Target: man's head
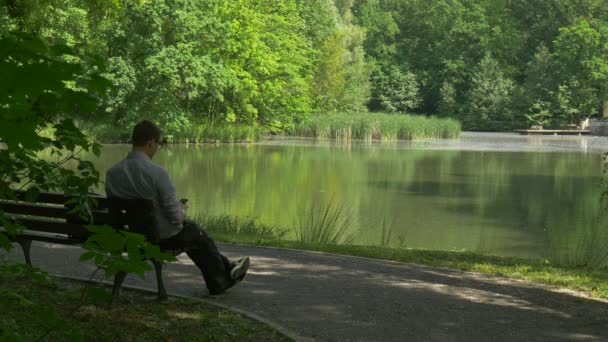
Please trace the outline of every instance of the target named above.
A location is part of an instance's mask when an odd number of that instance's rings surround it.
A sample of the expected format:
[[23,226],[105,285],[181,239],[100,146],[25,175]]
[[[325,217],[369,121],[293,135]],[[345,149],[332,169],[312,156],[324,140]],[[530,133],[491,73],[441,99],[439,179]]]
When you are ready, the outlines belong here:
[[154,156],[158,149],[163,144],[161,138],[161,129],[157,125],[152,122],[147,120],[144,120],[135,125],[132,134],[132,139],[133,151],[138,151],[143,152],[151,158]]

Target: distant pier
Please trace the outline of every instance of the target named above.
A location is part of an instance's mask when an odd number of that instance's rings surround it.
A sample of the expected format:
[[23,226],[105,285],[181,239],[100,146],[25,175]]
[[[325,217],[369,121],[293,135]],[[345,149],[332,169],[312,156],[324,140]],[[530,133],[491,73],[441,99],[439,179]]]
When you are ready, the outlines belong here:
[[514,131],[524,135],[537,135],[535,134],[542,135],[588,135],[590,132],[590,130],[579,130],[575,129],[569,130],[563,130],[541,129],[542,130],[534,129],[519,129]]

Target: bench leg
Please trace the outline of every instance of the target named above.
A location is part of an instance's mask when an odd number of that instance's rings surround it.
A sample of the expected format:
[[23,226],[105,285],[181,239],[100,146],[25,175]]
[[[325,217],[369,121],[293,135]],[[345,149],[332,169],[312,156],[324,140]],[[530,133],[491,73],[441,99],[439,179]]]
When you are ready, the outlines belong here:
[[32,240],[22,239],[20,239],[16,242],[18,242],[22,249],[23,250],[26,262],[27,265],[32,266],[30,255],[30,251],[32,242]]
[[120,289],[126,277],[127,273],[125,272],[119,272],[115,275],[114,279],[114,283],[112,293],[112,303],[116,303],[120,294]]
[[155,268],[157,281],[158,295],[158,299],[160,300],[164,300],[168,298],[166,290],[164,284],[162,276],[162,266],[163,266],[162,262],[160,262],[156,260],[152,260],[152,264],[153,263]]

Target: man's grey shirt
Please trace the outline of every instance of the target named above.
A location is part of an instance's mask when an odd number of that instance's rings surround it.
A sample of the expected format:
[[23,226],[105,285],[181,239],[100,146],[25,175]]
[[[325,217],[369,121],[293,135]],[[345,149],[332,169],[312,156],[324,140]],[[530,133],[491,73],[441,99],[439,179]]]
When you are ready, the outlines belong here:
[[107,171],[105,188],[107,196],[129,199],[149,199],[153,201],[160,239],[166,239],[175,235],[181,231],[183,227],[182,223],[185,214],[181,204],[177,201],[175,188],[166,170],[160,166],[153,163],[149,157],[143,152],[130,152],[125,159],[114,165]]

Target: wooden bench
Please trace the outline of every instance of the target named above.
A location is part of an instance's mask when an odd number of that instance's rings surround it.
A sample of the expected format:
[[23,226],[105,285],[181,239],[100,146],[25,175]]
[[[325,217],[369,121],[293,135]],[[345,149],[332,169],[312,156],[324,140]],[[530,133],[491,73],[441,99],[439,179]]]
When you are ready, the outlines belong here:
[[[80,214],[71,212],[74,205],[69,203],[69,198],[60,193],[42,193],[33,201],[26,201],[25,192],[17,192],[17,200],[0,199],[0,209],[4,211],[6,217],[26,228],[22,234],[10,239],[22,247],[27,265],[31,265],[30,250],[32,241],[40,241],[58,244],[73,245],[79,245],[85,242],[91,233],[84,227],[89,224],[102,225],[109,225],[115,228],[142,234],[152,243],[159,245],[159,239],[155,228],[155,219],[153,213],[153,204],[151,200],[135,199],[106,198],[98,195],[90,195],[97,202],[95,207],[87,210],[88,220],[83,219]],[[166,299],[167,295],[162,276],[162,262],[152,260],[156,273],[159,300]],[[119,296],[120,288],[126,276],[123,271],[115,275],[112,293],[113,302]],[[181,250],[160,249],[175,255],[181,254]]]

